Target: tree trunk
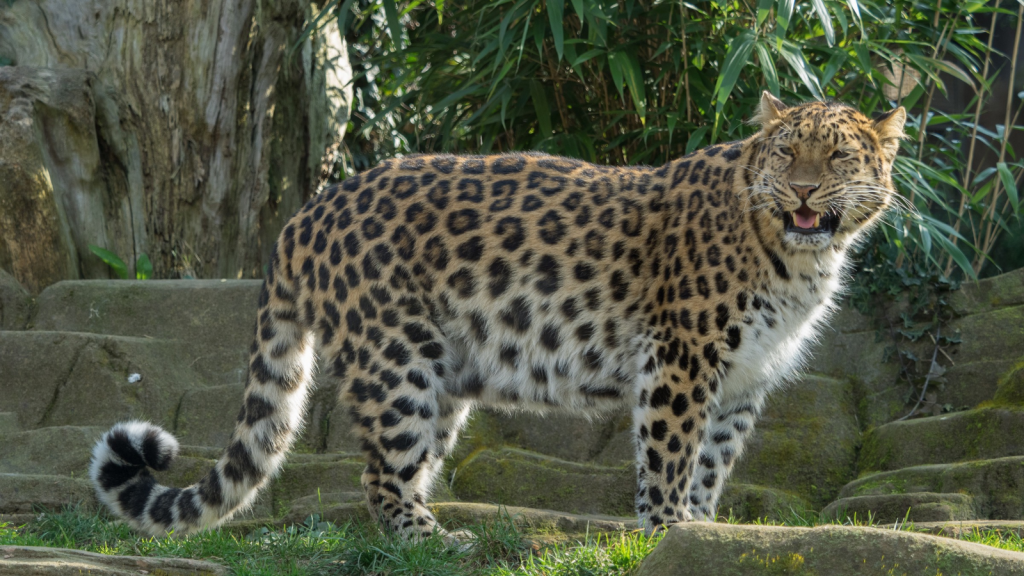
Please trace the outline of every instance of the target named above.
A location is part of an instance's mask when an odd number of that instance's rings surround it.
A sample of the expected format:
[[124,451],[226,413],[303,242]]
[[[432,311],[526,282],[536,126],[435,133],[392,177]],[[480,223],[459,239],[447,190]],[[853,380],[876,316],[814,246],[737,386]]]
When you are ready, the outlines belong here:
[[351,101],[350,70],[341,37],[331,28],[298,43],[311,6],[301,0],[63,0],[9,0],[0,3],[0,227],[0,263],[33,291],[59,279],[109,277],[109,268],[89,250],[89,244],[109,249],[125,260],[131,273],[140,254],[149,254],[157,277],[257,278],[283,222],[314,193],[324,177],[323,156],[341,140]]

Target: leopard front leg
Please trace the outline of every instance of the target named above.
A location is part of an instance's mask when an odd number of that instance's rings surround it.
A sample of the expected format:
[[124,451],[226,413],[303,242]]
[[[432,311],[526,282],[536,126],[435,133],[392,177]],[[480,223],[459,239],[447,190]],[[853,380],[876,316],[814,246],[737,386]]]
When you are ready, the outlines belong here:
[[677,522],[693,520],[687,505],[687,497],[708,415],[707,408],[712,389],[703,375],[696,375],[697,384],[691,381],[686,372],[678,371],[669,367],[647,387],[640,391],[638,404],[634,411],[634,429],[636,434],[638,483],[636,497],[636,508],[640,523],[648,534],[660,526]]
[[718,405],[708,407],[709,417],[704,433],[690,487],[688,507],[694,519],[712,521],[716,518],[718,502],[726,481],[736,460],[742,453],[745,442],[753,432],[754,425],[763,407],[765,394],[762,390],[733,399],[725,400]]

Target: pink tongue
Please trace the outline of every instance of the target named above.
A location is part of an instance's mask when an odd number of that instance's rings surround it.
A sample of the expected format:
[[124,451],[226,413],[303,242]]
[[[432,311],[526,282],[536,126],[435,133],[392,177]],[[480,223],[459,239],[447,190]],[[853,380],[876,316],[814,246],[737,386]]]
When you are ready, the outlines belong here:
[[798,212],[794,212],[795,222],[798,227],[808,229],[813,228],[816,214],[812,212],[810,216],[804,216]]

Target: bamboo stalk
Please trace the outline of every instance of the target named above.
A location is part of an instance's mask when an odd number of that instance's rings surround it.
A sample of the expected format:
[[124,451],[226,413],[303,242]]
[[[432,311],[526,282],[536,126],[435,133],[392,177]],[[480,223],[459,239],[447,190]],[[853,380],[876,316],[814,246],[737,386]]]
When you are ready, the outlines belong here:
[[[1007,91],[1006,112],[1004,118],[1004,134],[1001,142],[998,162],[1004,162],[1006,149],[1011,129],[1011,114],[1014,92],[1014,82],[1021,36],[1024,13],[1024,3],[1019,3],[1015,36],[1011,61],[1010,74]],[[998,229],[994,221],[994,215],[1000,192],[1002,191],[1001,180],[997,178],[993,186],[992,199],[985,213],[983,223],[987,220],[982,250],[976,255],[973,266],[975,274],[979,273],[984,264],[986,256],[993,246],[998,235]]]
[[[984,80],[988,78],[988,73],[991,60],[992,48],[996,23],[1001,0],[996,0],[995,8],[990,25],[988,42],[986,48],[986,54],[982,74],[983,81],[978,94],[968,153],[968,159],[965,167],[963,183],[962,187],[967,190],[970,183],[970,178],[977,139],[977,128],[980,118],[985,89]],[[966,205],[967,195],[961,194],[958,210],[958,216],[953,227],[955,232],[959,233]],[[948,256],[944,274],[950,277],[954,262],[952,256]],[[949,238],[950,243],[956,244],[956,236],[951,234]]]

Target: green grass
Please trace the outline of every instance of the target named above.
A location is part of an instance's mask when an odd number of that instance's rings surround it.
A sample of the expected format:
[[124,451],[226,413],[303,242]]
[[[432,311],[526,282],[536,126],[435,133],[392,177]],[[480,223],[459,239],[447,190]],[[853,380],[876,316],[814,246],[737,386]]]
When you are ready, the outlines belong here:
[[[108,516],[71,508],[59,513],[45,513],[22,527],[0,522],[0,545],[44,546],[79,549],[105,554],[188,558],[210,560],[230,567],[237,576],[280,575],[286,576],[329,575],[520,576],[624,576],[635,573],[641,561],[653,550],[662,536],[647,537],[637,532],[589,535],[572,541],[561,541],[546,545],[530,544],[508,516],[466,528],[478,536],[476,545],[467,550],[459,550],[437,537],[413,544],[382,534],[375,526],[353,523],[340,526],[310,518],[304,525],[279,528],[266,527],[241,537],[224,529],[181,538],[158,539],[141,537],[123,523],[111,521]],[[1024,539],[1013,531],[978,530],[960,535],[961,540],[1024,553]],[[849,518],[841,522],[828,522],[813,514],[792,512],[778,521],[763,519],[753,524],[809,527],[829,523],[863,526],[879,526],[872,518]],[[902,523],[898,529],[915,530],[911,523]],[[724,522],[739,523],[735,518],[724,518]]]
[[382,534],[375,526],[353,523],[340,526],[310,518],[304,525],[277,529],[266,527],[245,536],[236,535],[226,530],[211,531],[183,538],[142,538],[122,522],[112,522],[108,516],[69,508],[63,512],[42,514],[24,527],[0,522],[0,545],[42,546],[72,548],[113,555],[138,555],[154,557],[180,557],[214,561],[229,567],[239,576],[281,575],[290,576],[329,574],[348,575],[376,575],[473,576],[477,575],[542,576],[627,575],[633,573],[641,561],[660,540],[660,536],[646,537],[640,533],[588,536],[583,541],[558,543],[542,547],[529,545],[509,517],[468,527],[477,537],[476,545],[467,550],[460,550],[435,537],[416,543],[410,543]]

